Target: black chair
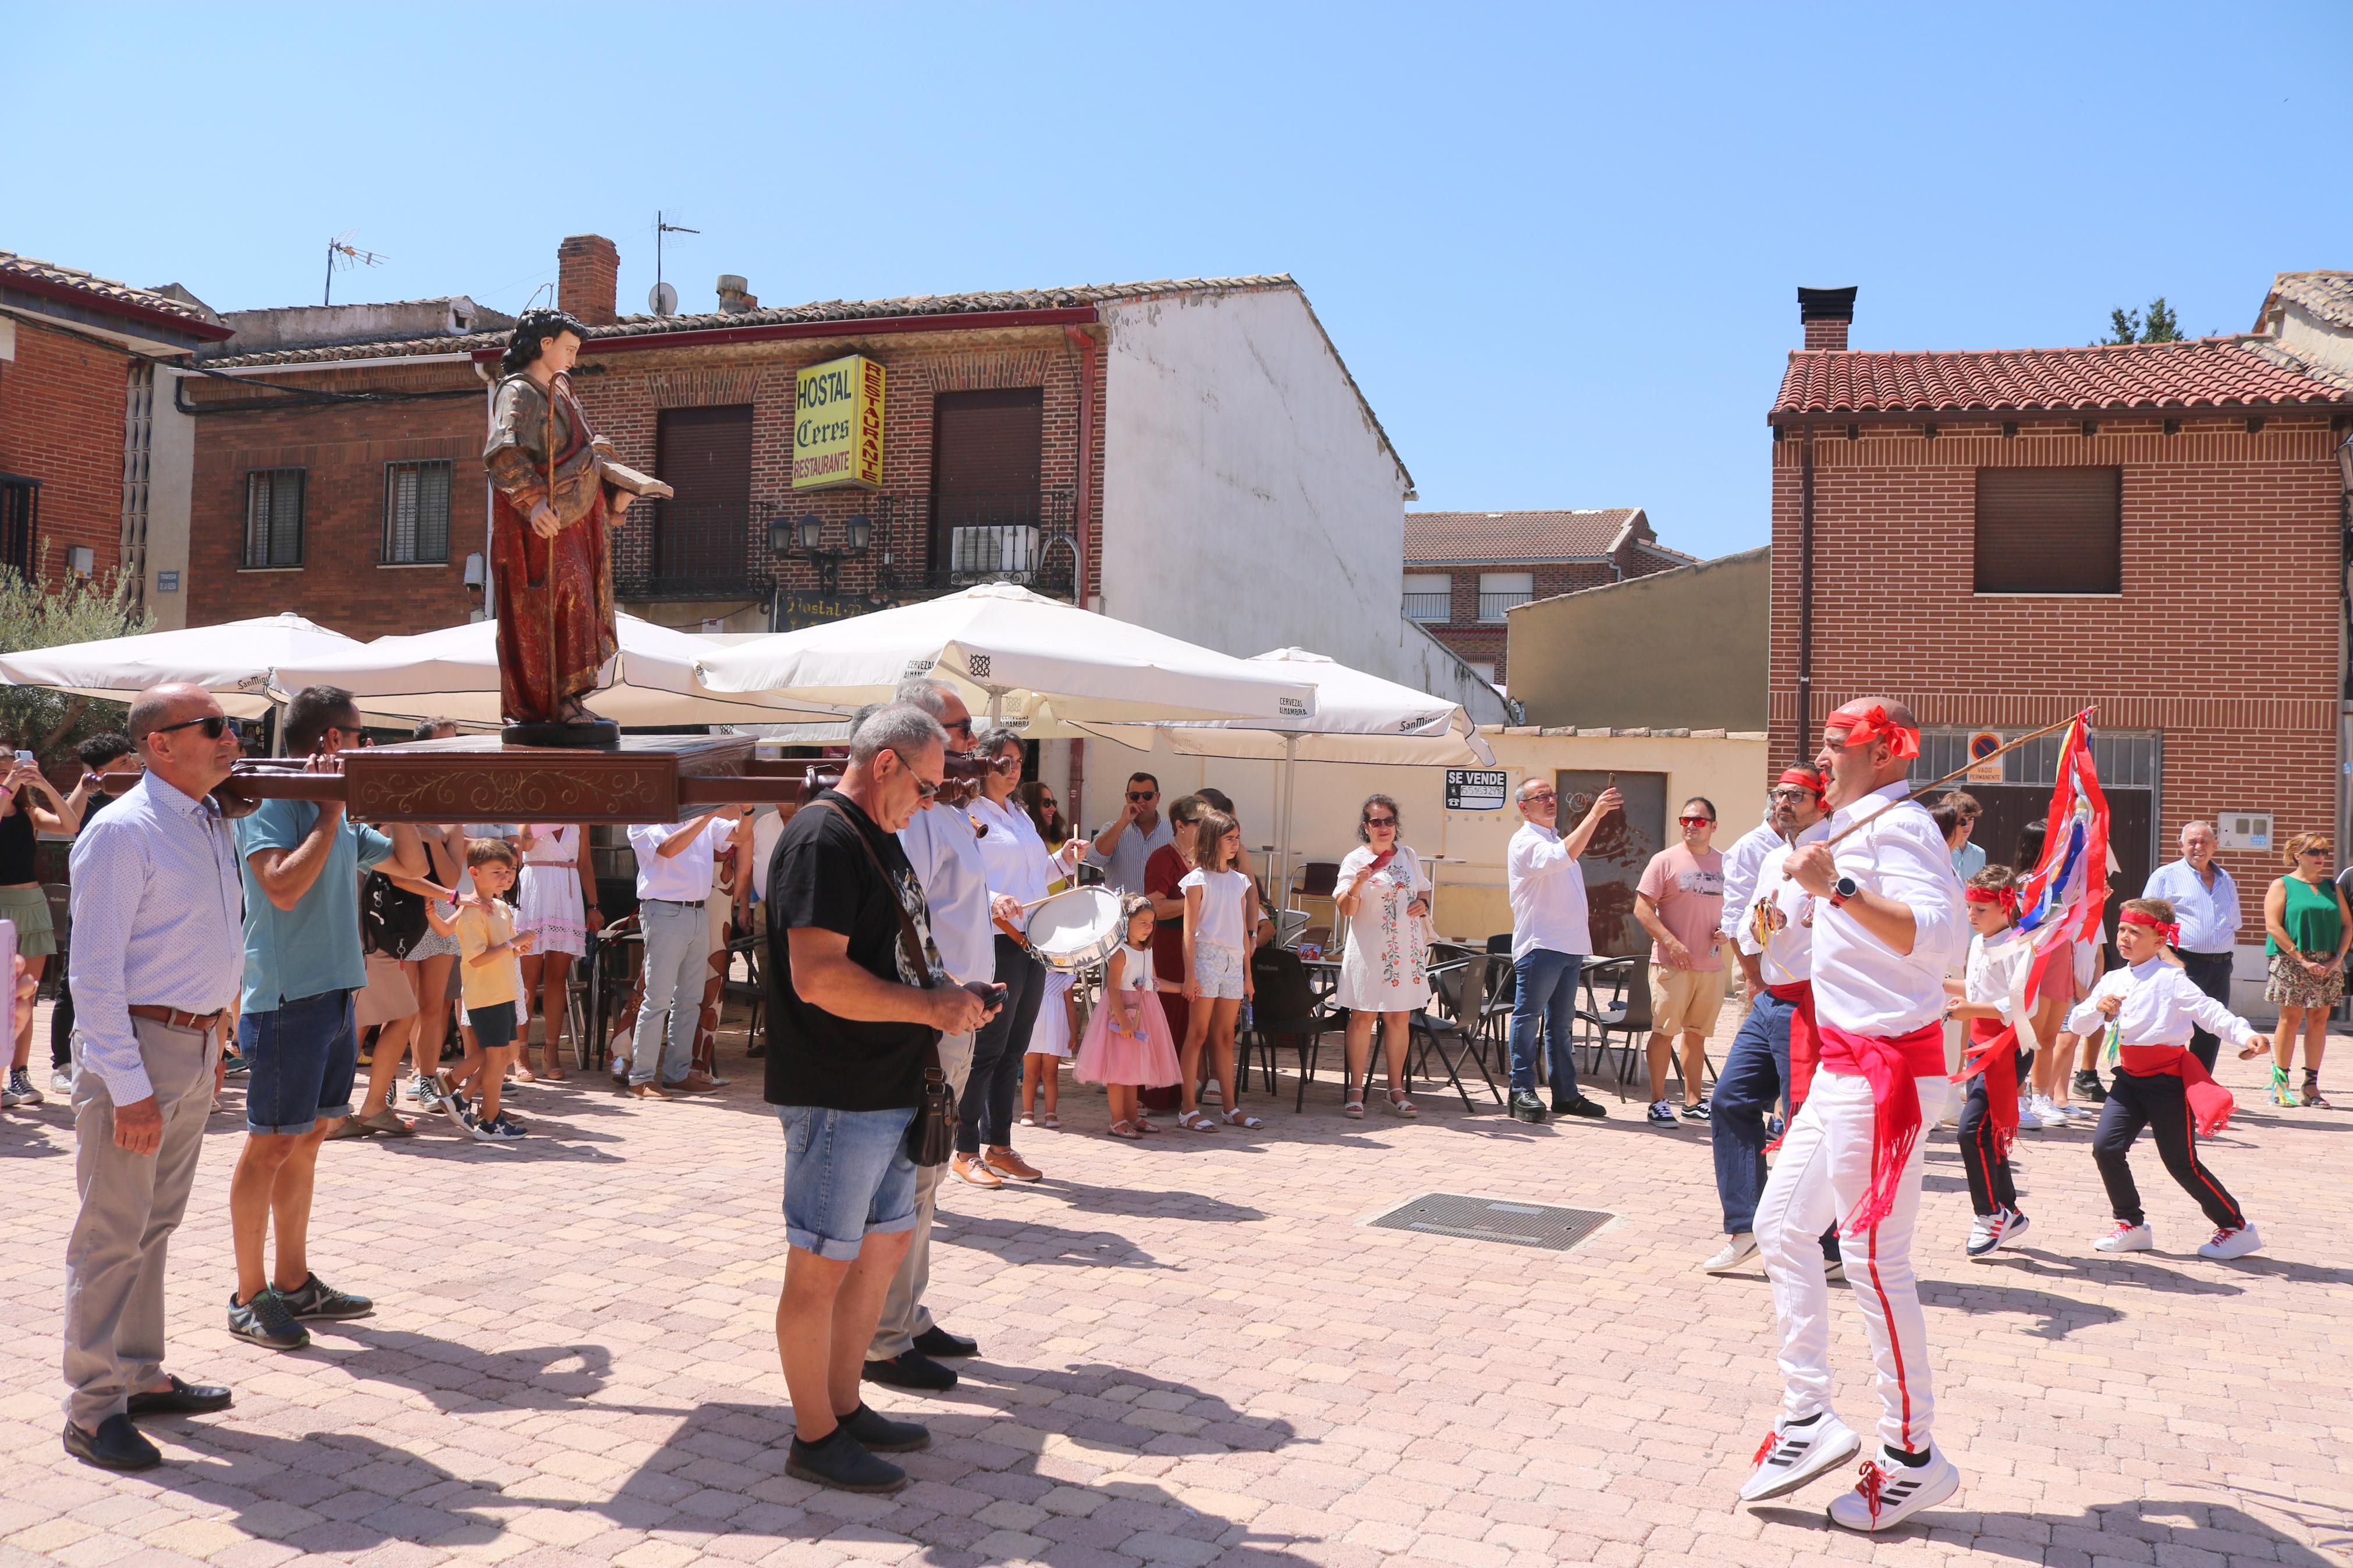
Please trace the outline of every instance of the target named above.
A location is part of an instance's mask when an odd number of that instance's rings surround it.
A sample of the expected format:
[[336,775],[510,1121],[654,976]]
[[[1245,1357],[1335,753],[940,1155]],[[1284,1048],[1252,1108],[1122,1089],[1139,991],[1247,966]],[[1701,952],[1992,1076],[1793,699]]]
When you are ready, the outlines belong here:
[[[1491,956],[1482,951],[1431,968],[1441,1011],[1418,1010],[1409,1017],[1409,1039],[1422,1043],[1420,1060],[1425,1069],[1430,1054],[1434,1050],[1446,1069],[1446,1076],[1461,1099],[1467,1113],[1477,1110],[1462,1081],[1459,1068],[1466,1058],[1474,1066],[1499,1107],[1504,1099],[1489,1074],[1480,1049]],[[1369,1054],[1364,1093],[1369,1097],[1371,1077]],[[1447,1048],[1450,1040],[1457,1047],[1451,1056]]]
[[1321,1036],[1345,1029],[1345,1012],[1325,1011],[1318,1003],[1305,970],[1294,951],[1274,947],[1260,949],[1252,957],[1255,994],[1250,1041],[1259,1050],[1269,1092],[1275,1087],[1273,1054],[1277,1039],[1295,1039],[1300,1049],[1300,1080],[1293,1110],[1303,1110],[1304,1090],[1313,1076]]
[[[1651,1009],[1646,960],[1640,956],[1589,959],[1581,968],[1579,982],[1585,1002],[1574,1011],[1574,1021],[1587,1027],[1592,1052],[1588,1072],[1598,1073],[1605,1053],[1615,1047],[1623,1053],[1617,1082],[1622,1101],[1651,1031]],[[1612,1047],[1611,1037],[1622,1034],[1622,1043]]]
[[728,945],[731,953],[742,953],[746,961],[747,979],[740,981],[733,979],[731,960],[728,977],[723,982],[721,1004],[722,1018],[729,1002],[743,1002],[750,1007],[746,1026],[746,1056],[754,1059],[765,1056],[765,989],[762,969],[765,937],[756,931],[733,940]]

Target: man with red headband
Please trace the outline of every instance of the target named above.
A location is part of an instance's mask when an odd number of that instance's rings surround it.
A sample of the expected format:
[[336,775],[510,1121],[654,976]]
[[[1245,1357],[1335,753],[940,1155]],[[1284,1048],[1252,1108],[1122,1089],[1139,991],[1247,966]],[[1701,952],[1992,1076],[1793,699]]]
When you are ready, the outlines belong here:
[[1933,1405],[1925,1329],[1910,1254],[1919,1205],[1924,1131],[1942,1118],[1950,1092],[1943,1048],[1944,977],[1959,964],[1967,931],[1948,847],[1926,808],[1906,799],[1905,777],[1920,746],[1917,723],[1902,703],[1875,696],[1847,704],[1828,717],[1817,764],[1826,776],[1827,837],[1792,850],[1785,865],[1788,880],[1814,899],[1812,986],[1820,1055],[1819,1068],[1785,1137],[1756,1215],[1756,1233],[1775,1298],[1785,1390],[1783,1415],[1760,1447],[1740,1499],[1750,1502],[1792,1491],[1854,1454],[1860,1441],[1831,1407],[1829,1291],[1817,1237],[1835,1221],[1848,1239],[1847,1268],[1873,1348],[1882,1407],[1876,1454],[1861,1467],[1862,1483],[1830,1504],[1831,1521],[1863,1532],[1889,1529],[1958,1491],[1959,1472],[1931,1441]]
[[[1812,767],[1794,766],[1782,772],[1771,793],[1767,826],[1775,840],[1735,902],[1731,856],[1726,856],[1726,933],[1735,940],[1752,1003],[1717,1076],[1711,1141],[1726,1243],[1700,1267],[1708,1274],[1729,1274],[1749,1264],[1759,1249],[1753,1231],[1757,1206],[1767,1180],[1767,1115],[1786,1095],[1794,1117],[1815,1062],[1810,962],[1814,900],[1786,879],[1786,861],[1794,846],[1822,837],[1824,780]],[[1837,1273],[1839,1251],[1833,1229],[1825,1242],[1825,1266]]]
[[2135,899],[2122,904],[2116,938],[2125,966],[2107,973],[2069,1016],[2059,1041],[2069,1051],[2079,1038],[2105,1033],[2116,1068],[2094,1142],[2094,1157],[2116,1218],[2114,1229],[2093,1245],[2109,1253],[2149,1250],[2154,1244],[2126,1155],[2144,1124],[2154,1132],[2165,1167],[2217,1227],[2211,1239],[2197,1248],[2200,1258],[2232,1260],[2257,1251],[2262,1239],[2239,1205],[2196,1154],[2195,1137],[2221,1130],[2235,1106],[2190,1049],[2193,1025],[2232,1041],[2242,1059],[2268,1052],[2272,1042],[2200,990],[2185,970],[2167,962],[2166,949],[2179,940],[2173,906],[2162,899]]

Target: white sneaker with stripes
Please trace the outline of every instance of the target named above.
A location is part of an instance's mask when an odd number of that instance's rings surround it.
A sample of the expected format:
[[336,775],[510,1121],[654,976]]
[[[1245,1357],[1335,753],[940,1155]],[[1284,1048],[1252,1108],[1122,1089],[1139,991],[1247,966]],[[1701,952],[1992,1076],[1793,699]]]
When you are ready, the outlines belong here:
[[1915,1514],[1952,1498],[1959,1489],[1960,1479],[1957,1468],[1932,1443],[1928,1464],[1915,1468],[1884,1450],[1861,1467],[1861,1481],[1854,1489],[1831,1500],[1827,1510],[1830,1521],[1842,1527],[1862,1532],[1878,1532],[1896,1527]]
[[1778,1422],[1756,1451],[1754,1472],[1739,1490],[1740,1502],[1762,1501],[1798,1489],[1818,1476],[1852,1457],[1860,1448],[1860,1437],[1833,1413],[1825,1411],[1814,1421],[1799,1427]]

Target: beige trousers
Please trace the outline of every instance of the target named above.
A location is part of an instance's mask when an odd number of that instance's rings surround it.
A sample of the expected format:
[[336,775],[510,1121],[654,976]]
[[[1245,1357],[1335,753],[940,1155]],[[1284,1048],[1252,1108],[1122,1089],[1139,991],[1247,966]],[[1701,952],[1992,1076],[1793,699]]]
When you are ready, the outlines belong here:
[[[923,1300],[928,1284],[930,1240],[939,1187],[949,1168],[945,1165],[918,1168],[914,1222],[910,1246],[891,1282],[867,1359],[878,1361],[892,1359],[912,1348],[913,1339],[933,1327],[933,1319]],[[961,1100],[968,1080],[973,1057],[973,1035],[943,1035],[939,1044],[941,1064],[955,1095]]]
[[98,1074],[80,1069],[78,1036],[75,1093],[79,1214],[68,1243],[62,1369],[69,1392],[64,1406],[70,1421],[88,1431],[125,1408],[128,1394],[160,1384],[165,1350],[164,1285],[168,1241],[185,1211],[212,1100],[216,1041],[213,1036],[133,1018],[132,1028],[163,1120],[162,1144],[153,1155],[132,1155],[114,1144],[114,1105]]

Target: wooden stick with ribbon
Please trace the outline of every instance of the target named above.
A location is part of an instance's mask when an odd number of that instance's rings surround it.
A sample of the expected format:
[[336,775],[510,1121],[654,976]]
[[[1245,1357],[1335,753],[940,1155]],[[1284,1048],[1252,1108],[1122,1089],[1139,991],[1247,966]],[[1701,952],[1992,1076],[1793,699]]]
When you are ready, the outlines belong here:
[[[1997,759],[2028,742],[2086,720],[2098,710],[2096,703],[2073,715],[2068,719],[2017,737],[1983,757],[1975,758],[1945,774],[1912,789],[1897,805],[1917,800],[1927,793],[1953,781],[1972,769]],[[1875,813],[1871,816],[1859,819],[1824,841],[1827,846],[1833,846],[1849,835],[1874,820],[1879,814]]]
[[[543,541],[546,548],[546,563],[543,582],[548,673],[547,704],[543,721],[552,724],[559,721],[558,661],[555,607],[554,535]],[[555,401],[562,372],[551,373],[547,387],[547,502],[561,529],[562,521],[556,490],[556,438]]]

